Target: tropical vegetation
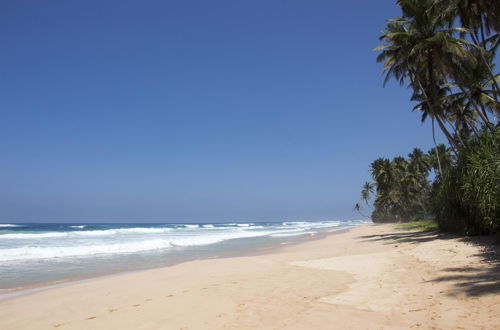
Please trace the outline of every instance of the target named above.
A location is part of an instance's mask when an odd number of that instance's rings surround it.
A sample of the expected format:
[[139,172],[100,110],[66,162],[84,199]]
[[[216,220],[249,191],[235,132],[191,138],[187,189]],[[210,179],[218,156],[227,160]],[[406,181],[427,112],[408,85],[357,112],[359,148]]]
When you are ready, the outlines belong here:
[[[385,78],[384,84],[393,79],[410,88],[412,92],[411,101],[415,102],[414,111],[421,113],[421,121],[431,120],[434,147],[426,153],[416,147],[407,157],[379,158],[372,162],[370,168],[373,182],[364,183],[361,194],[361,201],[354,208],[362,212],[364,207],[372,208],[371,219],[377,222],[405,222],[424,219],[435,219],[441,229],[464,232],[469,234],[500,233],[500,127],[498,120],[500,113],[500,74],[495,73],[495,63],[500,42],[500,0],[400,0],[396,3],[401,9],[401,16],[388,20],[380,38],[383,44],[375,49],[379,52],[376,60],[383,63]],[[447,145],[437,145],[435,135],[436,125],[445,137]]]

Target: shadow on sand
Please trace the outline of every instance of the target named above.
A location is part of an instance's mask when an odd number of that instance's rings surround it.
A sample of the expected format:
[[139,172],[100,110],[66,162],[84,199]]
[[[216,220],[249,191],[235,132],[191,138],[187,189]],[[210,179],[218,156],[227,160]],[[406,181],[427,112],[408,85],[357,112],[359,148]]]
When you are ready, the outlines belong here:
[[448,239],[457,238],[457,235],[445,234],[435,231],[412,231],[410,232],[397,232],[385,234],[377,235],[370,235],[360,236],[361,239],[368,241],[379,241],[386,242],[383,244],[406,243],[411,243],[413,244],[425,242],[432,241],[436,239]]
[[363,241],[380,241],[386,244],[390,244],[407,243],[414,244],[438,240],[446,240],[455,238],[467,244],[471,244],[477,246],[480,252],[476,254],[486,265],[479,267],[454,267],[441,269],[448,274],[437,277],[428,282],[454,281],[455,290],[454,294],[462,293],[468,296],[475,297],[492,294],[496,294],[500,293],[500,241],[498,237],[492,236],[464,237],[460,237],[456,235],[442,233],[435,231],[413,231],[411,232],[396,232],[379,235],[371,235],[359,236]]

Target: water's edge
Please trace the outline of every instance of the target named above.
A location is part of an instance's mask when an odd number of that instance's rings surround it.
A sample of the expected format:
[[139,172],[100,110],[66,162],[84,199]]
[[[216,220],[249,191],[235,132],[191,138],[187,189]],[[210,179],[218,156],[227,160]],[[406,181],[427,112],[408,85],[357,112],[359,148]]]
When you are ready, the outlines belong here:
[[282,242],[268,242],[264,244],[255,246],[253,249],[247,250],[221,251],[219,256],[207,256],[200,258],[188,258],[187,255],[185,260],[177,260],[167,265],[123,271],[111,272],[106,274],[77,277],[73,277],[51,282],[45,282],[37,283],[31,286],[19,287],[0,290],[0,301],[36,293],[54,288],[86,282],[101,279],[157,269],[161,269],[192,261],[201,260],[229,258],[233,258],[265,255],[278,252],[284,249],[313,241],[320,240],[332,235],[336,235],[347,232],[353,228],[363,224],[359,224],[328,232],[323,232],[290,238],[292,241]]

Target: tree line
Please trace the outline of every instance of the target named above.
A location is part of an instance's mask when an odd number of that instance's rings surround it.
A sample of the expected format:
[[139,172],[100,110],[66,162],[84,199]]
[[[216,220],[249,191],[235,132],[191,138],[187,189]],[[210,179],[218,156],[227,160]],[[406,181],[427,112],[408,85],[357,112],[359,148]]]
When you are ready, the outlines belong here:
[[[431,120],[434,148],[425,153],[416,147],[407,157],[396,157],[392,160],[380,158],[371,163],[370,169],[373,181],[364,184],[361,194],[362,203],[357,203],[355,207],[361,213],[364,205],[372,210],[371,217],[373,221],[405,221],[434,218],[442,229],[474,234],[489,233],[500,233],[500,126],[498,122],[500,111],[500,74],[495,74],[495,62],[500,41],[500,0],[398,0],[397,4],[401,10],[401,16],[388,20],[380,38],[383,44],[375,49],[379,52],[377,62],[383,62],[385,77],[384,84],[392,78],[412,90],[411,101],[417,103],[412,110],[421,113],[421,121]],[[447,145],[437,145],[435,137],[436,125],[446,139]]]

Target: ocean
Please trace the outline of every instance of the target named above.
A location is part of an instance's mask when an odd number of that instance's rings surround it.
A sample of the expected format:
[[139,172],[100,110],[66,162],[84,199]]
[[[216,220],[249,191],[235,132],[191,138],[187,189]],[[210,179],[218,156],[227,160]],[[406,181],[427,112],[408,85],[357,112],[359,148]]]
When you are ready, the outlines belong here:
[[190,260],[222,257],[248,253],[255,253],[263,249],[297,242],[306,237],[348,228],[366,222],[361,219],[351,221],[285,222],[210,223],[142,224],[46,223],[0,224],[0,293],[20,289],[72,280],[82,279],[122,272],[167,266]]

